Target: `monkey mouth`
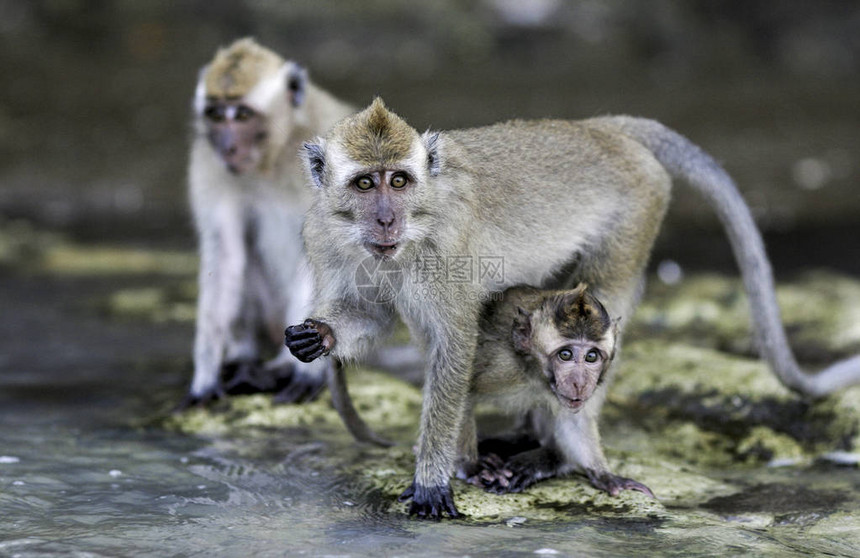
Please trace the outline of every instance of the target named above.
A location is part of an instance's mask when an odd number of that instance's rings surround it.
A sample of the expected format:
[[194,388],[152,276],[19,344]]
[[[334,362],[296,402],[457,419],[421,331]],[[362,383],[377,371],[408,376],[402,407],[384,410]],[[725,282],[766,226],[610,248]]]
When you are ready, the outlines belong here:
[[388,241],[390,242],[367,242],[366,245],[367,249],[374,255],[385,257],[392,257],[397,250],[398,244],[395,242]]
[[561,394],[556,391],[555,394],[562,405],[573,411],[579,411],[585,403],[585,400],[580,398],[569,398]]

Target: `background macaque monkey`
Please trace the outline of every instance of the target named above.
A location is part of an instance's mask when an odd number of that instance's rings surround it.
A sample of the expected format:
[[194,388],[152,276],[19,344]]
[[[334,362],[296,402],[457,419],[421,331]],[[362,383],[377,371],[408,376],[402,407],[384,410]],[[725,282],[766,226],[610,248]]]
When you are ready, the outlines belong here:
[[492,399],[506,412],[526,415],[531,422],[532,449],[520,452],[517,445],[487,439],[480,447],[494,447],[494,455],[479,455],[473,414],[469,412],[461,436],[461,465],[458,474],[473,483],[497,493],[518,492],[538,481],[575,471],[585,474],[594,486],[613,495],[624,489],[636,490],[654,496],[644,484],[611,474],[600,445],[597,418],[609,381],[610,366],[615,354],[618,320],[612,320],[604,307],[582,284],[573,290],[545,291],[529,287],[516,287],[505,290],[502,300],[489,303],[482,316],[471,388],[471,399]]
[[[475,129],[420,134],[376,99],[369,108],[340,122],[321,139],[305,145],[304,157],[316,192],[302,232],[316,282],[313,308],[304,324],[286,329],[286,345],[306,362],[327,353],[340,359],[358,358],[389,330],[398,313],[427,350],[428,359],[415,477],[401,498],[412,500],[409,513],[434,518],[458,515],[449,481],[458,461],[458,443],[466,423],[482,302],[488,293],[519,284],[559,289],[584,281],[611,316],[631,316],[641,292],[645,267],[669,200],[672,175],[686,180],[714,206],[726,229],[742,273],[762,354],[785,385],[805,395],[820,396],[860,380],[860,357],[850,358],[811,376],[799,368],[788,345],[774,295],[772,275],[759,232],[733,181],[713,159],[680,135],[653,121],[628,117],[607,117],[578,121],[516,121]],[[355,269],[369,257],[399,265],[406,271],[395,297],[383,304],[366,300],[355,283]],[[476,272],[452,279],[442,274],[429,289],[422,271],[434,264],[466,258],[478,264]],[[591,396],[592,411],[578,413],[579,421],[564,422],[556,440],[595,431],[601,396]],[[486,258],[503,259],[503,273],[484,273],[479,263]],[[569,460],[587,468],[595,456],[579,455]],[[585,444],[574,449],[593,452],[599,444]]]
[[261,370],[258,336],[262,329],[280,347],[282,327],[306,316],[312,284],[300,241],[300,227],[311,197],[303,183],[303,169],[297,153],[303,141],[323,132],[353,110],[310,82],[305,69],[246,38],[218,51],[213,60],[201,70],[194,99],[194,136],[190,153],[189,180],[191,204],[200,244],[200,262],[198,312],[194,354],[194,374],[190,390],[180,407],[206,402],[223,395],[230,387],[221,384],[222,369],[233,375],[231,387],[273,388],[277,376],[288,377],[291,384],[281,397],[289,401],[313,396],[325,383],[323,363],[298,363],[285,349]]

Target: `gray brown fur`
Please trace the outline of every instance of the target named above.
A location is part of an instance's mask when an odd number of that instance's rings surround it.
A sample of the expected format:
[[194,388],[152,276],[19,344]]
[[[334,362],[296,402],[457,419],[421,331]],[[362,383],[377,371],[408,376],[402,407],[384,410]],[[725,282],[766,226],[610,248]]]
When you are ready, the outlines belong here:
[[234,99],[246,95],[259,81],[260,77],[270,75],[277,71],[285,62],[279,55],[255,42],[252,38],[244,38],[236,41],[227,47],[219,50],[206,70],[203,77],[208,97]]
[[369,166],[377,165],[382,166],[391,165],[407,156],[418,136],[417,132],[398,116],[385,109],[384,101],[377,97],[367,109],[341,122],[334,131],[334,135],[340,137],[347,154],[354,160]]
[[600,339],[611,326],[611,319],[602,304],[583,287],[572,292],[565,292],[546,299],[543,304],[545,310],[553,309],[554,325],[562,336],[572,338]]

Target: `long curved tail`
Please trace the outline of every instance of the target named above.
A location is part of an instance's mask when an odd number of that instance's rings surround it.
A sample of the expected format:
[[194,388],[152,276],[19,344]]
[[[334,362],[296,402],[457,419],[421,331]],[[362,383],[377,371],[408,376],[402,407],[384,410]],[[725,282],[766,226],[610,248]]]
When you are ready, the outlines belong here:
[[805,396],[818,398],[850,385],[860,383],[860,355],[839,361],[817,373],[807,373],[800,368],[788,343],[775,295],[773,276],[762,238],[749,209],[731,178],[712,157],[681,135],[653,120],[620,116],[603,119],[650,150],[673,177],[683,179],[704,196],[715,210],[725,229],[740,269],[752,311],[753,323],[759,350],[774,372],[785,386]]
[[327,380],[329,389],[331,393],[333,404],[348,430],[356,440],[373,444],[384,447],[394,446],[394,442],[388,440],[375,433],[363,420],[355,408],[349,395],[343,366],[339,359],[333,358],[327,370]]

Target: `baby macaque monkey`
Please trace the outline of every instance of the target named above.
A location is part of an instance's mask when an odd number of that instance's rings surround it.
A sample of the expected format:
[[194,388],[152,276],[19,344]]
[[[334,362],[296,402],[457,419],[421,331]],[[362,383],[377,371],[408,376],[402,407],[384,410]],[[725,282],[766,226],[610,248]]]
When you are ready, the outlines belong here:
[[[525,440],[527,451],[522,451],[522,441],[486,440],[477,445],[473,412],[467,415],[467,426],[462,430],[460,476],[495,493],[519,492],[538,481],[573,472],[585,474],[593,486],[614,495],[627,488],[654,496],[644,484],[612,474],[601,449],[596,419],[606,390],[611,363],[615,355],[618,320],[613,320],[599,300],[589,292],[586,285],[581,284],[572,290],[549,291],[526,287],[513,287],[504,291],[502,300],[489,302],[482,316],[471,388],[470,407],[475,401],[493,400],[500,409],[525,416],[530,423],[530,433]],[[583,415],[594,415],[595,421],[586,420]],[[479,448],[492,450],[479,456]]]
[[[504,292],[501,300],[488,302],[482,315],[469,402],[470,410],[476,401],[491,400],[504,410],[528,418],[527,434],[517,440],[487,440],[477,443],[474,414],[468,411],[460,445],[461,461],[458,476],[495,493],[519,492],[538,481],[573,472],[584,473],[595,487],[614,495],[625,489],[637,490],[653,497],[651,490],[641,483],[612,474],[603,455],[597,430],[578,417],[579,412],[597,416],[603,398],[616,348],[618,320],[613,320],[599,300],[589,292],[586,285],[582,284],[571,290],[542,290],[530,287],[511,287]],[[356,412],[349,398],[341,364],[337,361],[329,376],[329,386],[335,406],[350,432],[360,441],[384,445],[392,444],[371,431]],[[326,332],[329,343],[335,343],[330,331]]]

